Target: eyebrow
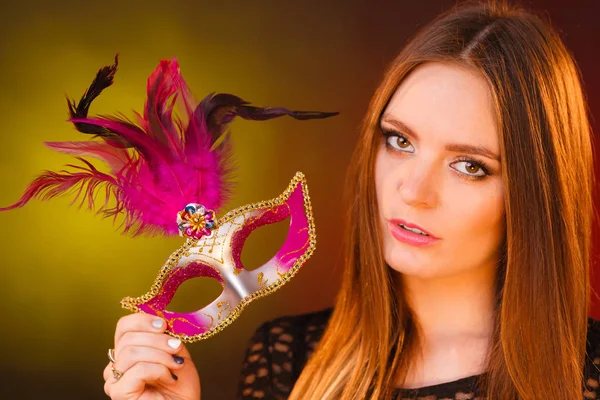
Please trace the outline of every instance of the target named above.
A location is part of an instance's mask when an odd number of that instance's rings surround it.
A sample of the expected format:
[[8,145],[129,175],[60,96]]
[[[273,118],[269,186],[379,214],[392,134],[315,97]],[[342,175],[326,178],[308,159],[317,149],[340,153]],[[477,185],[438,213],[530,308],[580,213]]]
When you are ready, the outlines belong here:
[[[467,144],[454,143],[450,143],[445,146],[446,151],[480,155],[501,162],[500,156],[495,153],[484,146],[480,146]],[[381,122],[385,122],[392,125],[402,132],[405,132],[418,140],[418,135],[404,123],[399,120],[391,118],[385,115],[381,118]]]

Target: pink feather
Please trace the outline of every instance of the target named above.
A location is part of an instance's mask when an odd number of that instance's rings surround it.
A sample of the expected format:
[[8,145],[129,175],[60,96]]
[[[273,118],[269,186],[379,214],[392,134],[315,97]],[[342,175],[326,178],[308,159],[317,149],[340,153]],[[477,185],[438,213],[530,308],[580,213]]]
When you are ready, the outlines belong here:
[[8,207],[0,208],[0,212],[24,206],[30,200],[35,197],[39,197],[42,200],[47,200],[80,187],[73,201],[73,204],[82,192],[85,193],[83,201],[87,200],[89,208],[93,208],[95,194],[99,186],[105,185],[107,192],[107,199],[110,191],[118,190],[114,178],[97,170],[92,164],[81,158],[78,157],[87,167],[72,165],[66,165],[81,172],[69,172],[64,170],[59,173],[51,171],[47,171],[36,178],[28,187],[18,202]]
[[126,165],[131,161],[131,159],[127,150],[122,148],[117,148],[106,143],[102,142],[93,142],[46,142],[45,145],[53,150],[67,154],[83,157],[93,157],[104,161],[109,167],[112,174],[117,174]]
[[[233,168],[230,143],[226,140],[214,146],[228,123],[236,116],[248,119],[263,120],[288,115],[299,120],[329,117],[338,114],[309,111],[291,111],[283,108],[255,107],[235,96],[227,94],[211,94],[198,103],[193,98],[181,74],[176,59],[161,61],[149,78],[147,84],[147,96],[143,116],[135,112],[136,124],[122,116],[88,117],[88,109],[93,99],[112,83],[118,62],[118,54],[113,65],[102,68],[79,102],[69,101],[70,120],[80,132],[100,137],[104,142],[47,142],[47,146],[56,151],[72,155],[83,162],[83,166],[69,165],[75,172],[61,171],[61,173],[46,171],[30,184],[18,202],[0,211],[21,207],[34,198],[45,200],[73,190],[78,190],[75,199],[83,194],[82,204],[87,200],[88,208],[95,208],[95,196],[102,185],[106,189],[104,201],[97,211],[113,217],[124,213],[123,232],[135,235],[146,234],[177,235],[176,214],[190,203],[199,203],[217,212],[228,199],[232,189],[230,178]],[[103,161],[109,168],[110,174],[102,173],[83,157],[91,157]],[[106,208],[111,197],[117,201],[114,207]],[[175,106],[180,108],[181,118],[175,116]]]

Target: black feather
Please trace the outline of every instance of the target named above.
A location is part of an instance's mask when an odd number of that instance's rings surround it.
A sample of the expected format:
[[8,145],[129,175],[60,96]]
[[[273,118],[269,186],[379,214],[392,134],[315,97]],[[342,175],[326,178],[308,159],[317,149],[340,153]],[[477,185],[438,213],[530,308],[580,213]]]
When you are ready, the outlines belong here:
[[[84,93],[78,103],[76,104],[74,100],[67,98],[70,119],[87,118],[92,101],[102,93],[102,91],[112,85],[114,81],[114,77],[118,67],[118,60],[119,54],[115,54],[115,60],[113,65],[103,67],[99,69],[92,83]],[[74,124],[75,128],[79,131],[86,134],[91,134],[102,137],[108,144],[114,147],[125,148],[133,147],[131,143],[121,137],[118,133],[106,128],[99,126],[80,122]],[[111,117],[110,119],[117,120],[135,129],[139,129],[138,127],[124,119]]]
[[275,118],[287,115],[298,120],[305,120],[326,118],[340,114],[336,112],[302,111],[294,111],[280,107],[263,107],[249,106],[250,103],[234,95],[223,93],[215,95],[211,94],[203,99],[198,108],[206,118],[209,130],[212,134],[213,144],[218,140],[225,130],[227,125],[237,116],[249,120],[254,120],[261,121]]
[[[75,100],[67,98],[69,113],[71,119],[80,118],[86,118],[92,101],[105,89],[113,84],[114,78],[118,64],[118,54],[116,54],[114,65],[102,67],[97,73],[95,78],[92,83],[76,105]],[[107,129],[93,125],[82,123],[74,123],[76,129],[83,133],[92,134],[103,136],[109,133]]]

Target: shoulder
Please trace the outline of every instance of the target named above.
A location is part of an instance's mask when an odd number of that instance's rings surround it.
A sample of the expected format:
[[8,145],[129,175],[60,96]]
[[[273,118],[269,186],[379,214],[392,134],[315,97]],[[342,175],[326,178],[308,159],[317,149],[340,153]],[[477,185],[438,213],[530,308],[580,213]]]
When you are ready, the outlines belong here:
[[332,311],[332,307],[318,311],[296,315],[282,316],[263,323],[259,327],[254,333],[247,346],[241,372],[238,389],[238,398],[243,399],[268,398],[281,399],[287,398],[295,382],[308,359],[312,354],[324,331]]
[[597,320],[591,317],[588,317],[588,323],[585,368],[584,372],[585,380],[584,395],[595,395],[599,394],[600,368],[600,320]]
[[593,361],[595,358],[600,357],[600,321],[592,317],[588,317],[587,341],[587,345],[586,350],[588,360]]
[[252,343],[261,342],[269,346],[269,353],[285,352],[290,355],[290,351],[294,351],[296,357],[301,356],[305,353],[311,353],[323,334],[332,312],[333,308],[328,308],[303,314],[282,316],[265,322],[255,331]]
[[327,308],[321,310],[302,314],[282,316],[266,322],[259,327],[258,331],[266,331],[273,336],[279,336],[284,333],[297,334],[307,334],[310,332],[316,332],[324,330],[333,310],[332,308]]

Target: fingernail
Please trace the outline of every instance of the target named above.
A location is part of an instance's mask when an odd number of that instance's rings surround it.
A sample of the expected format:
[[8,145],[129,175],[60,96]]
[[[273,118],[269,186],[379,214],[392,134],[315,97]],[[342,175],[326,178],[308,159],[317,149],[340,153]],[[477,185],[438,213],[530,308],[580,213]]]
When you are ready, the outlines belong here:
[[178,379],[177,375],[176,375],[172,373],[171,372],[171,376],[172,376],[174,380],[178,380]]
[[180,346],[181,342],[181,340],[173,338],[172,338],[168,340],[168,344],[171,348],[176,349]]
[[184,358],[174,355],[173,356],[174,361],[178,364],[183,364],[184,362]]
[[154,319],[152,322],[153,327],[157,329],[159,329],[163,327],[164,323],[165,322],[161,319]]

